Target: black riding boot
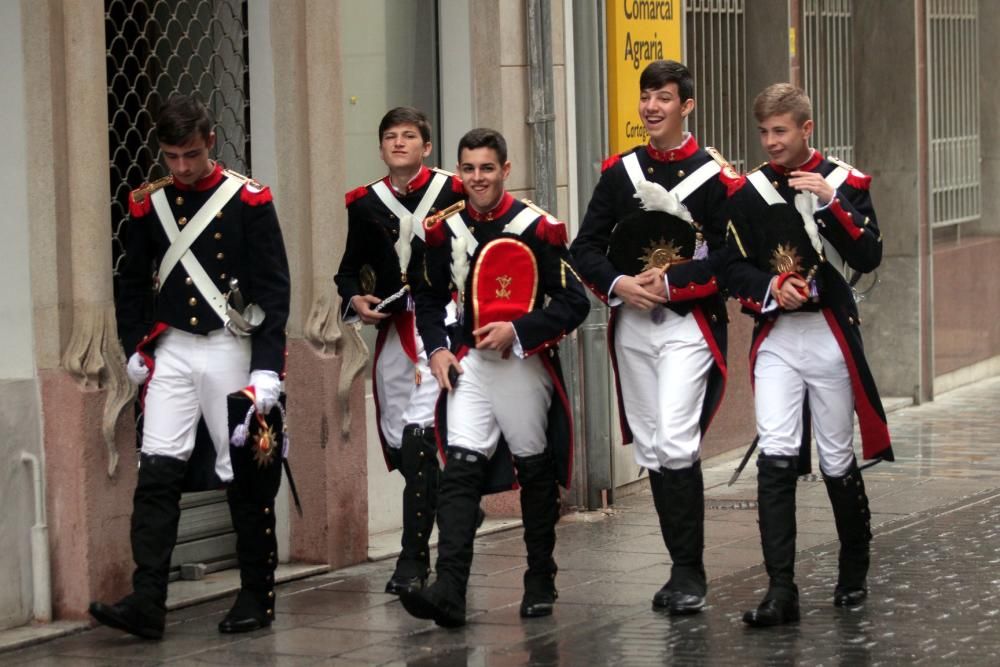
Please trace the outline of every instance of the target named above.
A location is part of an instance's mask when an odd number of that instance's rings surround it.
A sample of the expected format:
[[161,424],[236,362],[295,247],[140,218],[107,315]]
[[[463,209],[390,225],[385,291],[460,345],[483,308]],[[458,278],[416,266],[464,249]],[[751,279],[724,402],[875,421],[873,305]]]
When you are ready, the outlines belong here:
[[241,588],[233,607],[217,627],[221,633],[236,633],[247,632],[270,626],[275,616],[274,574],[278,560],[274,506],[281,479],[281,461],[276,456],[263,466],[256,464],[250,446],[240,448],[230,447],[234,478],[227,488],[227,498],[237,538],[237,557],[239,561]]
[[538,617],[551,615],[554,603],[558,596],[554,582],[558,568],[553,557],[556,538],[555,527],[560,515],[560,500],[553,459],[548,452],[532,456],[514,458],[520,490],[520,500],[528,565],[524,578],[524,593],[520,609],[520,617]]
[[769,581],[768,591],[757,609],[744,612],[743,622],[756,627],[764,627],[799,621],[798,589],[794,582],[794,567],[796,547],[796,487],[798,475],[796,456],[773,456],[761,454],[758,459],[758,509],[762,548]]
[[665,545],[670,553],[672,563],[670,580],[654,595],[652,605],[654,609],[667,609],[672,616],[698,613],[704,608],[707,585],[703,561],[704,541],[704,500],[703,481],[700,460],[691,467],[677,470],[649,471],[650,483]]
[[421,590],[408,590],[400,592],[400,599],[406,611],[416,618],[432,619],[442,627],[458,627],[465,624],[465,599],[473,552],[473,544],[479,516],[479,503],[485,478],[488,459],[481,454],[460,448],[450,448],[439,487],[437,516],[438,534],[438,556],[436,564],[437,579],[433,584]]
[[404,591],[415,591],[423,588],[430,570],[429,549],[429,539],[434,523],[440,470],[437,455],[437,445],[433,429],[410,424],[404,428],[398,467],[405,480],[403,496],[403,529],[400,554],[397,560],[395,571],[386,586],[385,592],[397,595]]
[[180,510],[179,504],[186,463],[179,459],[158,455],[140,454],[140,463],[131,519],[131,547],[136,566],[133,576],[133,592],[114,605],[92,602],[89,608],[90,614],[100,623],[144,638],[161,639],[165,625],[167,588],[171,555],[176,541]]
[[838,581],[834,594],[834,605],[840,607],[853,607],[861,604],[867,597],[866,577],[870,561],[869,545],[871,540],[869,505],[862,476],[855,459],[842,477],[831,477],[824,475],[824,479],[833,510],[840,543]]

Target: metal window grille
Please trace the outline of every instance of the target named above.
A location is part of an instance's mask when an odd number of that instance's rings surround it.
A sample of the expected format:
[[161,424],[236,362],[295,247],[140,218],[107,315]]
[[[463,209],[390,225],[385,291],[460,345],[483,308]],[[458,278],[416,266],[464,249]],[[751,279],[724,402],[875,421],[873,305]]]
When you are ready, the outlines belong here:
[[848,163],[854,163],[854,121],[852,12],[854,0],[804,0],[802,8],[802,57],[804,87],[813,102],[815,123],[813,145],[826,155],[836,156]]
[[714,145],[739,170],[745,170],[748,153],[746,119],[748,111],[746,77],[746,44],[744,0],[689,0],[686,4],[686,61],[694,76],[697,103],[694,112],[689,118],[689,127],[703,145]]
[[981,213],[980,151],[978,36],[978,0],[927,0],[927,42],[931,203],[930,210],[932,228],[957,226],[962,223],[979,220]]
[[124,228],[128,214],[127,197],[130,189],[165,175],[155,135],[155,114],[171,93],[196,94],[208,107],[216,120],[216,156],[226,167],[248,174],[250,170],[249,85],[247,18],[246,0],[105,0],[110,154],[113,267],[116,278],[124,253]]

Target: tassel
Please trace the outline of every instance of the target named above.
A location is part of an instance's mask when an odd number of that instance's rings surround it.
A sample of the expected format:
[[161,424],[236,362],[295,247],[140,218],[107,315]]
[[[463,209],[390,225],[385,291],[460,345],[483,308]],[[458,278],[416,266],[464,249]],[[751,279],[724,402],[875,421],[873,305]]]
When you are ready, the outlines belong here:
[[234,428],[230,442],[235,447],[239,448],[245,445],[248,434],[248,427],[244,424],[239,424]]
[[411,256],[411,242],[415,220],[414,216],[410,215],[405,215],[400,218],[400,227],[398,240],[396,241],[395,248],[399,261],[400,272],[403,277],[404,282],[407,274]]

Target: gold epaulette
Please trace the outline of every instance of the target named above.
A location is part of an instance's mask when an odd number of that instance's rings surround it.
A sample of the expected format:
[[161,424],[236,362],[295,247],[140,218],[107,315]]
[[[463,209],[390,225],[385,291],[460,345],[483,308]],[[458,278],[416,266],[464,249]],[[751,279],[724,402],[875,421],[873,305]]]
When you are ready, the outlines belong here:
[[720,166],[723,173],[727,178],[734,179],[739,178],[739,174],[725,158],[721,154],[718,150],[710,146],[706,146],[705,150]]
[[855,169],[853,166],[836,157],[830,156],[826,156],[827,160],[836,165],[843,168],[849,172]]
[[556,220],[555,216],[553,216],[548,212],[543,209],[530,200],[525,198],[520,200],[529,208],[539,214],[540,216],[547,217],[553,220]]
[[766,161],[759,165],[748,172],[747,173],[749,174],[758,171],[764,167],[769,163]]
[[256,190],[261,190],[265,187],[262,184],[248,176],[239,173],[229,169],[223,169],[223,173],[227,176],[238,180],[247,185],[249,185]]
[[144,202],[146,198],[158,190],[169,185],[173,184],[174,180],[173,176],[169,175],[152,182],[144,184],[131,192],[132,199],[136,204],[140,204]]

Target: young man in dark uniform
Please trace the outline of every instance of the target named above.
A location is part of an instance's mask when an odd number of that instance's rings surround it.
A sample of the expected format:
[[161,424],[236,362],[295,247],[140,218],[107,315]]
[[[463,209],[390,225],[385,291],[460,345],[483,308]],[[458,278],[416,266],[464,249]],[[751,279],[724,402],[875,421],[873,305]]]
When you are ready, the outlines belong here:
[[378,327],[373,366],[373,380],[378,432],[389,470],[398,469],[404,477],[402,549],[393,574],[384,589],[391,594],[422,588],[429,573],[429,538],[434,522],[439,466],[433,433],[434,405],[440,390],[428,368],[424,344],[416,331],[411,299],[406,293],[381,307],[383,299],[400,293],[413,250],[422,267],[423,219],[463,198],[461,181],[448,172],[426,167],[422,161],[431,154],[430,125],[424,113],[409,107],[396,107],[384,115],[379,126],[380,155],[390,171],[386,177],[347,193],[348,233],[344,256],[335,278],[343,305],[342,316],[345,322],[361,321]]
[[676,615],[701,612],[707,587],[703,563],[704,507],[699,444],[722,398],[726,377],[726,312],[716,276],[717,253],[722,251],[727,194],[739,186],[740,178],[715,149],[701,149],[694,136],[684,131],[684,121],[694,108],[693,77],[683,64],[661,60],[648,64],[640,78],[639,114],[649,135],[649,143],[607,160],[571,250],[579,271],[593,292],[612,308],[609,331],[624,444],[633,443],[636,463],[647,470],[664,541],[672,559],[670,579],[653,597],[652,606]]
[[859,606],[867,597],[866,576],[869,567],[870,513],[864,485],[853,451],[853,416],[858,415],[865,458],[893,459],[884,411],[863,351],[857,305],[847,276],[876,269],[882,257],[882,241],[869,191],[871,177],[834,158],[827,159],[808,145],[813,128],[811,101],[803,91],[785,82],[768,87],[753,102],[761,144],[771,160],[747,175],[746,183],[733,198],[733,217],[727,231],[731,262],[725,272],[730,292],[756,320],[750,354],[760,452],[758,459],[758,506],[762,548],[771,584],[759,608],[745,612],[743,619],[750,626],[770,626],[799,620],[798,590],[794,582],[796,524],[795,499],[806,396],[820,462],[841,543],[838,580],[833,601],[838,608]]
[[[511,167],[504,138],[494,130],[478,129],[467,132],[458,145],[459,172],[469,199],[466,207],[426,221],[425,279],[417,294],[417,322],[430,355],[430,370],[443,389],[436,426],[447,456],[439,493],[437,580],[425,590],[400,594],[407,612],[449,628],[465,624],[465,599],[472,558],[478,506],[482,494],[511,488],[517,472],[528,562],[520,613],[524,618],[550,615],[556,598],[555,525],[559,516],[558,482],[568,487],[572,448],[570,413],[558,361],[557,342],[585,319],[589,302],[568,257],[565,225],[532,204],[515,200],[503,187]],[[461,341],[457,356],[449,350],[443,313],[453,288],[459,290]]]
[[[287,258],[270,190],[245,176],[226,170],[209,157],[216,141],[211,115],[199,101],[186,96],[172,96],[161,110],[155,132],[170,176],[131,192],[125,261],[122,267],[116,313],[121,341],[128,354],[128,375],[135,384],[144,384],[144,418],[138,477],[133,503],[131,538],[134,561],[133,592],[113,606],[94,601],[89,611],[99,622],[147,638],[160,638],[164,630],[168,572],[180,514],[179,502],[188,461],[194,449],[199,420],[203,419],[214,446],[214,475],[225,484],[237,540],[242,585],[236,603],[219,627],[221,632],[243,632],[270,625],[274,616],[273,574],[277,561],[274,503],[277,485],[263,490],[254,479],[234,479],[226,396],[247,387],[255,397],[256,409],[267,415],[278,401],[285,367],[286,327],[290,295]],[[253,302],[263,317],[247,322],[230,292],[235,292],[233,278],[245,302]],[[149,291],[158,291],[152,331],[143,318]]]

